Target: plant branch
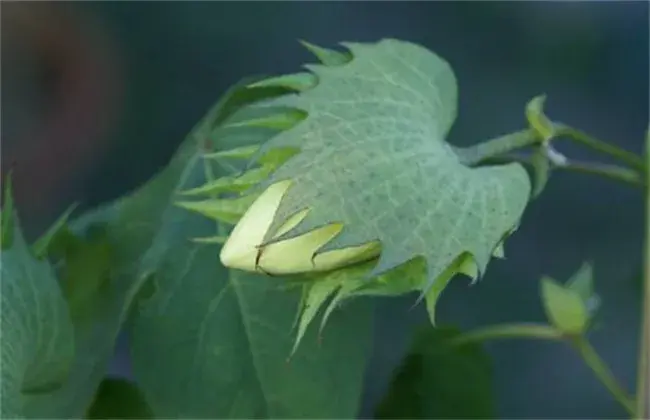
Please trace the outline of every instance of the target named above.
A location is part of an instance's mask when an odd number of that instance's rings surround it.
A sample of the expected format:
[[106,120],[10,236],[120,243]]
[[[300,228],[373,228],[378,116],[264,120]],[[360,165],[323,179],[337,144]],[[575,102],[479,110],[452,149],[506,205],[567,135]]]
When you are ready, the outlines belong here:
[[645,181],[641,175],[636,171],[615,165],[570,160],[566,165],[556,167],[559,169],[588,174],[596,175],[632,185],[638,187],[643,187]]
[[[643,275],[643,299],[639,354],[638,363],[636,399],[636,418],[648,418],[650,415],[650,405],[649,386],[648,381],[650,381],[650,253],[650,169],[646,173],[646,205],[644,266]],[[650,128],[646,134],[646,163],[650,168]]]
[[634,401],[620,385],[611,372],[608,367],[585,337],[579,336],[570,338],[551,326],[543,324],[523,323],[519,324],[507,324],[487,326],[464,334],[446,343],[450,346],[462,346],[470,343],[498,339],[529,338],[556,341],[568,341],[592,370],[597,377],[614,397],[632,416],[635,412]]
[[485,327],[463,334],[447,343],[451,346],[461,346],[470,343],[498,339],[528,338],[557,341],[562,341],[564,337],[561,332],[550,326],[544,324],[521,323],[494,325]]
[[560,137],[564,137],[575,142],[607,155],[622,162],[631,167],[641,172],[646,172],[645,162],[643,158],[634,153],[628,151],[603,141],[597,139],[575,128],[562,124],[555,123],[554,126],[554,138]]
[[[645,176],[648,171],[642,158],[633,153],[597,139],[577,129],[561,124],[553,124],[553,138],[562,137],[577,142],[625,163],[629,167],[608,164],[577,161],[569,158],[564,163],[553,166],[556,168],[592,174],[601,176],[640,187],[646,184]],[[532,129],[527,129],[505,135],[465,148],[453,148],[463,163],[472,166],[490,162],[498,162],[505,163],[513,160],[527,163],[531,163],[527,158],[508,156],[511,152],[531,146],[542,145],[547,147],[547,153],[555,152],[550,147],[550,139],[544,140]]]
[[592,370],[596,376],[618,402],[627,410],[630,415],[634,416],[635,412],[634,401],[620,385],[613,375],[608,367],[589,342],[584,336],[578,336],[570,340],[572,346],[579,354],[584,361]]
[[454,147],[454,150],[458,155],[463,163],[470,166],[478,164],[488,159],[506,154],[516,150],[542,143],[542,141],[533,130],[526,129],[488,140],[484,142],[476,144],[472,146],[462,148]]
[[[567,160],[566,163],[553,167],[556,169],[576,172],[595,175],[631,185],[640,188],[646,184],[644,177],[637,171],[627,168],[615,165],[587,162],[572,160]],[[485,163],[506,163],[514,161],[526,164],[532,164],[531,157],[513,154],[491,158]]]

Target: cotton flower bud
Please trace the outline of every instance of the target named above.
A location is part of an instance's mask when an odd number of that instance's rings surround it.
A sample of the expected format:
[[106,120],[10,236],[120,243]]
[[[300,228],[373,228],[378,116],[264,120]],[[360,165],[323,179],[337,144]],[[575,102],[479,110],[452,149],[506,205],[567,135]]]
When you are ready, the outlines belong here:
[[[328,271],[371,259],[379,255],[381,246],[376,242],[324,252],[316,254],[319,249],[335,237],[343,228],[342,224],[333,223],[316,229],[297,237],[261,246],[273,220],[282,199],[291,184],[289,180],[276,183],[267,188],[251,205],[233,229],[222,249],[220,256],[221,261],[224,266],[231,268],[274,275],[286,275]],[[287,232],[296,226],[306,217],[309,210],[307,209],[292,216],[272,237],[275,238]]]

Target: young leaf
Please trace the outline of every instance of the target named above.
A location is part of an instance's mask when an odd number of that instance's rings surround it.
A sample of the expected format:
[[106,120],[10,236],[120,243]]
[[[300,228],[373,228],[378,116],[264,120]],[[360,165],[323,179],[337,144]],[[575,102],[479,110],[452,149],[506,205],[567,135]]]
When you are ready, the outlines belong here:
[[541,145],[542,146],[536,146],[531,157],[531,164],[533,171],[533,175],[532,179],[533,183],[533,189],[532,196],[537,197],[542,193],[550,177],[551,171],[551,163],[547,155],[545,146]]
[[578,292],[567,287],[564,287],[548,277],[544,277],[541,281],[541,287],[542,301],[549,321],[559,330],[568,334],[580,334],[586,331],[589,319],[589,316],[586,304]]
[[575,291],[581,298],[587,307],[590,316],[593,316],[600,306],[600,297],[594,292],[593,271],[593,267],[591,263],[585,262],[567,282],[567,287],[571,290]]
[[531,127],[541,139],[547,142],[555,135],[555,128],[553,124],[546,116],[543,109],[546,98],[544,94],[531,99],[526,106],[526,117]]
[[427,327],[418,333],[409,352],[395,374],[386,394],[376,410],[375,418],[382,419],[448,419],[452,418],[465,419],[473,418],[480,419],[495,418],[494,396],[492,390],[492,367],[488,356],[480,345],[474,343],[466,346],[450,348],[445,343],[461,334],[456,328],[435,328]]

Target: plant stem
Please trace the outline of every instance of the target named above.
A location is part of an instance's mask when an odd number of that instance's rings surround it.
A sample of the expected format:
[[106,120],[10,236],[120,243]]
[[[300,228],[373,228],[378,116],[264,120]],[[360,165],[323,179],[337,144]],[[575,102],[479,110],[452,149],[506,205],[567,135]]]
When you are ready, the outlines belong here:
[[[570,160],[565,164],[554,167],[556,169],[576,172],[595,175],[624,183],[639,188],[643,187],[646,183],[644,177],[637,171],[627,168],[615,165]],[[512,155],[508,155],[490,158],[486,163],[506,163],[514,161],[526,164],[532,164],[530,156]]]
[[554,137],[565,137],[576,142],[614,158],[639,171],[645,172],[645,163],[643,158],[634,153],[625,150],[613,145],[597,139],[575,128],[561,124],[555,124]]
[[[554,138],[563,137],[574,141],[626,163],[630,168],[607,164],[576,161],[570,158],[566,164],[556,166],[557,168],[598,175],[637,186],[643,186],[646,182],[645,175],[648,171],[642,157],[597,139],[577,129],[561,124],[554,124]],[[463,163],[471,166],[490,161],[494,162],[523,161],[521,157],[514,158],[510,156],[503,156],[513,151],[542,143],[540,137],[531,128],[502,136],[465,148],[454,148],[455,152],[459,155]]]
[[461,346],[473,342],[477,342],[495,339],[529,338],[558,341],[565,339],[561,332],[550,326],[544,324],[522,323],[514,323],[512,324],[505,324],[488,326],[463,334],[447,343],[451,346]]
[[[650,399],[648,385],[650,374],[650,169],[646,173],[646,187],[645,191],[646,197],[645,240],[643,280],[643,297],[639,355],[638,362],[636,402],[636,418],[644,419],[650,416]],[[646,163],[650,168],[650,128],[646,134]]]
[[638,187],[643,187],[645,180],[637,171],[614,165],[576,161],[571,159],[566,165],[558,166],[558,169],[566,170],[601,176],[607,178],[632,185]]
[[[609,369],[590,344],[584,337],[572,337],[570,342],[610,392],[626,409],[631,415],[642,419],[650,415],[650,397],[649,393],[650,369],[650,127],[646,135],[646,145],[645,158],[597,139],[575,128],[545,120],[552,125],[548,134],[554,138],[563,137],[588,147],[625,163],[628,167],[600,163],[578,162],[571,159],[564,159],[555,168],[597,175],[639,187],[645,187],[646,205],[643,301],[636,401],[629,397],[614,378]],[[506,135],[466,148],[453,148],[463,164],[474,166],[487,162],[509,162],[516,161],[530,163],[529,158],[503,156],[516,150],[536,145],[550,145],[551,138],[546,139],[532,128]],[[537,326],[506,325],[485,328],[459,337],[453,344],[497,338],[523,337],[557,339],[554,330],[548,331],[546,326]],[[550,154],[546,157],[552,161]]]
[[[556,341],[567,341],[568,337],[553,327],[543,324],[521,323],[523,324],[506,324],[489,326],[466,333],[448,342],[448,346],[460,346],[474,342],[479,342],[496,339],[529,338]],[[584,336],[568,338],[569,343],[576,349],[586,364],[590,367],[597,377],[614,397],[632,416],[635,412],[634,401],[619,384],[607,366]]]
[[584,336],[578,336],[571,339],[572,346],[580,355],[584,361],[592,370],[596,376],[603,384],[617,401],[627,410],[630,415],[634,416],[635,412],[634,401],[620,385],[611,372],[608,367],[589,342]]
[[537,144],[539,144],[543,141],[538,137],[534,131],[526,129],[495,138],[464,148],[454,148],[454,150],[459,156],[463,163],[470,166],[480,163],[488,159],[503,155],[513,151]]

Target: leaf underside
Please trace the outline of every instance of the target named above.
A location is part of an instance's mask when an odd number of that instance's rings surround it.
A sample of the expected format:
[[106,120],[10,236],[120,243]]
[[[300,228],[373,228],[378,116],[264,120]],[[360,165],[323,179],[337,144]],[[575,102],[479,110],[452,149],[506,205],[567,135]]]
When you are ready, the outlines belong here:
[[354,58],[339,66],[312,65],[307,66],[319,81],[315,87],[282,99],[293,106],[306,112],[308,117],[291,129],[279,134],[263,145],[261,153],[279,147],[295,147],[302,150],[282,165],[265,181],[264,186],[288,179],[293,181],[278,210],[267,239],[293,214],[305,208],[311,209],[304,221],[285,234],[267,242],[274,242],[300,235],[317,227],[339,221],[346,226],[341,234],[322,248],[320,252],[381,240],[383,252],[370,275],[380,274],[418,256],[423,256],[427,263],[426,290],[460,254],[469,253],[482,273],[498,243],[516,226],[529,199],[530,181],[523,167],[516,163],[499,166],[472,168],[463,165],[445,139],[456,115],[456,80],[448,63],[429,51],[411,43],[393,40],[384,40],[376,44],[345,43]]
[[[277,148],[295,148],[301,151],[287,160],[261,184],[260,189],[289,178],[293,183],[281,202],[265,241],[271,243],[298,236],[323,225],[335,222],[344,224],[344,231],[317,252],[324,252],[379,240],[382,246],[381,256],[362,276],[367,279],[383,274],[420,256],[426,262],[420,269],[424,279],[411,288],[425,295],[433,289],[439,290],[427,305],[432,309],[441,290],[455,273],[463,272],[475,278],[483,274],[489,261],[504,238],[515,229],[530,198],[531,184],[525,169],[517,163],[475,168],[463,165],[458,150],[444,141],[456,117],[457,97],[456,79],[448,63],[423,47],[408,42],[386,39],[374,44],[344,43],[349,51],[338,60],[332,59],[338,52],[318,48],[317,55],[325,63],[306,66],[315,80],[312,86],[274,101],[274,105],[290,106],[305,112],[307,116],[292,128],[282,132],[261,146],[259,157]],[[275,238],[275,233],[292,215],[306,208],[311,209],[300,225]],[[268,81],[287,86],[286,77]]]

